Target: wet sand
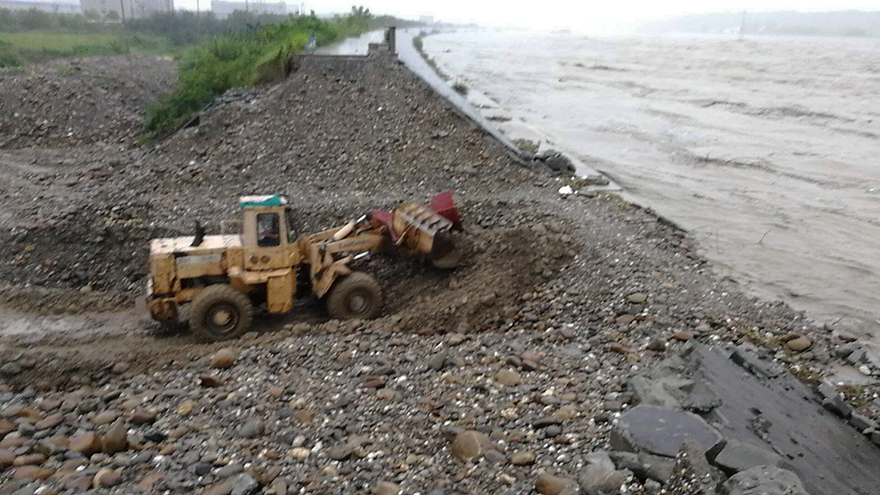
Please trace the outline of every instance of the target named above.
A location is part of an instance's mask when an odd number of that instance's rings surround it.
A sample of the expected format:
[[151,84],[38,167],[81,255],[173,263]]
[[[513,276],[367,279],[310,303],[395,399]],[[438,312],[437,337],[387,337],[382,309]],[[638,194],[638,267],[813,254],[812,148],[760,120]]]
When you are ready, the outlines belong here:
[[464,30],[425,37],[424,48],[443,70],[475,90],[469,97],[488,118],[513,120],[496,124],[511,137],[525,137],[574,154],[588,165],[609,175],[635,199],[683,226],[701,241],[702,253],[754,293],[768,299],[781,299],[836,328],[870,336],[880,348],[880,39],[736,37],[597,38],[569,35]]

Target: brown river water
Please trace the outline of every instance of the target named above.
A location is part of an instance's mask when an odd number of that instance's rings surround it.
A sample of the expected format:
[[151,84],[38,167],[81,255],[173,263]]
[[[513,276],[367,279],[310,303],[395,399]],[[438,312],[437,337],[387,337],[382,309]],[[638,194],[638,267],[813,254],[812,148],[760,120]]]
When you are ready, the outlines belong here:
[[463,30],[426,36],[423,47],[443,71],[472,89],[466,98],[510,138],[524,137],[567,152],[614,179],[634,201],[650,206],[700,239],[701,253],[759,297],[784,300],[822,323],[873,337],[873,344],[880,345],[880,39],[767,37],[601,37],[478,30]]

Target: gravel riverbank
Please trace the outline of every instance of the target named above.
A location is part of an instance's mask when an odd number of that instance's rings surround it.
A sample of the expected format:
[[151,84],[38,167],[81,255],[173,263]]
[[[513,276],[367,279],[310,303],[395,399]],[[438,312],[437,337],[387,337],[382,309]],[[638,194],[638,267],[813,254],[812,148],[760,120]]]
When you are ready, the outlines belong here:
[[[880,368],[857,351],[860,342],[831,328],[818,328],[784,304],[748,298],[734,280],[717,275],[689,236],[648,211],[604,193],[558,194],[567,180],[513,161],[504,148],[462,119],[394,58],[378,57],[367,62],[303,60],[287,82],[235,97],[201,115],[200,126],[185,130],[157,146],[110,152],[97,145],[66,151],[62,167],[56,149],[1,149],[0,158],[28,167],[3,166],[10,183],[3,190],[2,243],[11,247],[0,261],[4,281],[15,285],[2,296],[19,311],[42,317],[56,312],[60,326],[81,300],[129,298],[141,290],[147,238],[156,234],[188,232],[195,218],[212,228],[234,212],[235,197],[245,193],[280,192],[291,198],[303,232],[341,223],[365,210],[404,200],[425,200],[440,190],[454,188],[467,227],[465,265],[451,273],[441,273],[411,260],[377,258],[361,268],[378,275],[389,301],[382,318],[363,322],[330,322],[318,305],[307,301],[286,317],[261,317],[257,329],[236,342],[208,345],[195,343],[186,332],[156,336],[151,325],[115,332],[109,319],[101,330],[7,335],[0,340],[0,493],[184,493],[199,490],[212,494],[360,493],[391,494],[577,493],[625,489],[634,495],[689,483],[688,468],[669,480],[622,454],[612,442],[616,421],[646,398],[631,381],[696,342],[718,347],[752,345],[757,355],[818,385],[844,353],[875,374]],[[871,422],[880,417],[876,385],[840,388],[860,416]],[[719,484],[729,476],[713,466]],[[115,313],[129,323],[135,312]],[[653,464],[672,465],[676,454]]]

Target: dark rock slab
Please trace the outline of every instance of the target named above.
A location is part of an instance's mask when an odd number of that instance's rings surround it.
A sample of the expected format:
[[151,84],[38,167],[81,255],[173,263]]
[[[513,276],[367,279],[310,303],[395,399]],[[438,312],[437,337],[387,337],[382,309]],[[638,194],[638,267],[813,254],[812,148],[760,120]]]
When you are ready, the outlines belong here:
[[[753,362],[758,358],[744,355],[742,349],[732,352],[697,344],[691,358],[699,360],[703,378],[721,399],[723,403],[709,415],[717,415],[723,437],[766,447],[782,456],[781,466],[797,474],[807,492],[814,495],[875,494],[880,483],[880,450],[866,437],[835,414],[824,409],[814,399],[816,394],[795,378],[786,374],[770,377],[762,373],[745,373],[737,361]],[[763,428],[753,428],[758,417]],[[837,394],[828,386],[828,396]]]
[[703,379],[694,380],[693,385],[685,390],[685,397],[680,400],[682,407],[686,410],[701,414],[709,411],[721,405],[722,401],[708,385]]
[[746,346],[742,345],[735,349],[731,355],[731,360],[749,372],[761,378],[774,378],[782,374],[783,370],[778,366],[770,362],[762,360],[749,349]]
[[619,417],[612,432],[611,445],[617,450],[638,452],[643,451],[660,456],[675,457],[686,441],[695,441],[706,453],[717,449],[722,441],[722,436],[704,420],[695,414],[683,411],[677,411],[654,406],[639,405]]
[[721,451],[714,460],[713,464],[719,467],[730,475],[759,466],[771,466],[778,467],[783,459],[777,454],[764,448],[736,440],[729,440]]
[[878,424],[874,421],[866,416],[857,413],[853,413],[849,419],[850,424],[852,424],[858,431],[862,432],[870,428],[875,430],[878,429]]
[[645,468],[645,474],[647,479],[652,479],[662,483],[669,479],[673,475],[675,463],[675,459],[643,452],[638,454],[639,459]]
[[828,398],[822,401],[822,406],[826,409],[844,418],[849,418],[852,413],[852,406],[841,396],[830,398]]
[[[630,452],[625,452],[613,451],[608,453],[609,456],[618,470],[630,470],[638,478],[643,481],[653,478],[651,470],[652,466],[651,462],[645,462],[638,454]],[[662,478],[657,481],[665,481],[666,478]]]
[[678,400],[662,386],[657,386],[659,382],[643,376],[634,376],[627,383],[628,388],[633,391],[640,404],[644,405],[662,407],[669,409],[679,409],[681,406]]

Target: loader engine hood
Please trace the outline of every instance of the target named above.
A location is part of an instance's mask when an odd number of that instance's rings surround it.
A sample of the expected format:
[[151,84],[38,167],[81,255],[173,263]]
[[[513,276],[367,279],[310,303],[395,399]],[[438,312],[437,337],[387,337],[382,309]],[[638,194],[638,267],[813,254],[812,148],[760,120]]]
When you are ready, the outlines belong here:
[[153,295],[162,295],[173,294],[180,290],[182,280],[209,276],[223,276],[230,264],[229,253],[240,253],[241,240],[238,235],[211,235],[204,237],[200,246],[192,246],[194,236],[154,239],[150,246],[150,269],[152,284],[149,292]]
[[155,255],[172,254],[189,256],[214,252],[220,252],[230,248],[241,247],[241,240],[239,235],[208,235],[203,238],[201,245],[192,247],[194,236],[185,236],[173,238],[167,238],[155,239],[151,241],[150,252],[151,256]]

